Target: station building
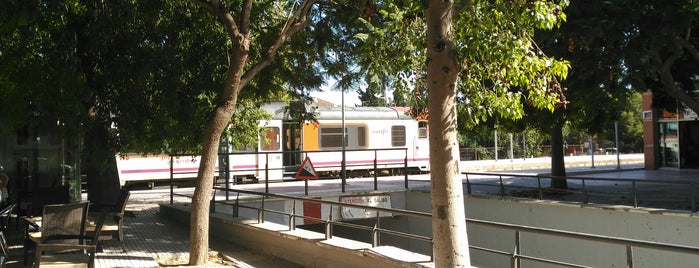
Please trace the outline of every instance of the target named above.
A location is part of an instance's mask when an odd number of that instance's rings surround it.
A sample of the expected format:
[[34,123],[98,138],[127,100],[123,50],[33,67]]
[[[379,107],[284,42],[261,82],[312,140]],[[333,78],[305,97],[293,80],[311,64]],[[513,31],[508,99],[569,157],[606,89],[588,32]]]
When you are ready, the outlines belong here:
[[643,94],[642,103],[643,132],[645,165],[645,169],[671,168],[684,169],[699,169],[699,115],[690,109],[685,109],[677,111],[669,111],[662,109],[653,108],[653,95],[650,90]]

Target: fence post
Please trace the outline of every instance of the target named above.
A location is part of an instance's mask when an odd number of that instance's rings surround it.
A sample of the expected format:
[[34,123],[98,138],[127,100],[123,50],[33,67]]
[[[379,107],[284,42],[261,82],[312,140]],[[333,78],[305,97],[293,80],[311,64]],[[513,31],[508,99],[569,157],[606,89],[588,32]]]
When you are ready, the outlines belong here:
[[258,210],[258,224],[260,224],[264,222],[264,218],[265,202],[266,197],[264,196],[262,196],[261,205],[261,209]]
[[405,189],[407,189],[409,188],[408,181],[408,152],[406,147],[404,150],[405,154],[404,163],[404,185]]
[[582,183],[583,199],[583,204],[587,204],[589,203],[589,199],[588,192],[586,188],[586,186],[585,179],[583,178],[581,179]]
[[541,176],[539,175],[537,175],[537,181],[539,196],[539,200],[543,200],[543,190],[541,184]]
[[237,218],[239,215],[239,198],[240,194],[238,191],[236,198],[233,208],[232,213],[234,218]]
[[172,155],[170,155],[170,196],[170,204],[173,204],[174,202],[174,180],[173,171],[174,173],[173,165],[174,159]]
[[638,198],[636,188],[636,181],[634,180],[632,180],[632,190],[634,201],[634,208],[638,208]]
[[379,234],[378,230],[380,226],[379,227],[380,222],[379,211],[377,211],[376,219],[376,223],[372,229],[372,247],[378,247],[379,245]]
[[374,189],[375,191],[378,190],[378,169],[377,165],[378,151],[377,149],[374,149],[375,154],[374,163]]
[[694,190],[695,185],[694,183],[690,183],[690,199],[691,205],[690,203],[691,211],[693,212],[697,212],[696,205],[695,188]]
[[503,198],[505,196],[505,192],[504,185],[502,179],[502,175],[499,175],[500,190],[500,194]]
[[519,257],[521,252],[520,247],[520,231],[516,229],[515,234],[515,246],[511,261],[511,267],[516,268],[520,267],[520,261]]
[[468,173],[466,173],[466,182],[467,194],[471,194],[472,192],[470,181],[468,175]]
[[296,200],[294,199],[292,203],[292,212],[289,219],[289,231],[291,231],[295,230],[295,226],[296,208]]
[[631,246],[629,245],[627,245],[626,248],[627,266],[627,268],[633,268],[633,250]]
[[333,209],[334,205],[330,205],[330,209],[328,219],[329,220],[325,222],[325,239],[328,240],[332,238],[332,233]]
[[265,174],[265,193],[269,193],[269,153],[265,153]]

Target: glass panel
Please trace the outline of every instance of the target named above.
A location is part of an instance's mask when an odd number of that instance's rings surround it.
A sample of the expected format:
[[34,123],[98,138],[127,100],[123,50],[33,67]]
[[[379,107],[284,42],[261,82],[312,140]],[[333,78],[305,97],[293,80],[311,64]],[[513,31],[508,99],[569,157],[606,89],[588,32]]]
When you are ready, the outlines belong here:
[[320,148],[337,148],[342,147],[342,128],[332,127],[320,127]]
[[418,124],[418,138],[423,139],[427,138],[428,137],[427,122],[425,121],[419,121]]
[[357,146],[363,148],[367,147],[366,146],[366,128],[364,127],[357,127]]
[[406,142],[406,139],[405,126],[392,126],[391,128],[392,142],[392,146],[397,147],[401,146],[405,146]]
[[679,167],[679,154],[678,131],[678,122],[664,122],[659,124],[659,136],[660,158],[660,165],[663,167]]
[[278,151],[280,148],[280,141],[279,137],[280,133],[280,129],[277,127],[268,127],[266,133],[265,132],[266,140],[267,144],[262,145],[262,150],[265,151]]

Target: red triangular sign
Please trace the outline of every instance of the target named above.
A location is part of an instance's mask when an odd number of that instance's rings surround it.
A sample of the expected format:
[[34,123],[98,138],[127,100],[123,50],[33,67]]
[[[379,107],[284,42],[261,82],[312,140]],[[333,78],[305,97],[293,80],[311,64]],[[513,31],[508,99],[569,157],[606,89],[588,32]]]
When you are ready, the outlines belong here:
[[317,179],[319,178],[318,174],[315,170],[311,161],[309,157],[307,156],[302,163],[297,172],[295,176],[297,180],[298,179],[303,180],[313,179]]

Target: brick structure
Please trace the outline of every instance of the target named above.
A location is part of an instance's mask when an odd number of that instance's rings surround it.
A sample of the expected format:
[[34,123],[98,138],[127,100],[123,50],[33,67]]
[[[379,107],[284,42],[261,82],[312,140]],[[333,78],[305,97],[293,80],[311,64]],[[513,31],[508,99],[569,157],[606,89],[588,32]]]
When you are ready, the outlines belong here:
[[643,135],[644,147],[645,169],[657,169],[658,167],[657,154],[658,156],[656,140],[658,140],[657,121],[656,113],[652,107],[653,103],[653,93],[649,90],[642,94],[642,98]]

